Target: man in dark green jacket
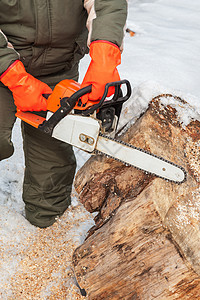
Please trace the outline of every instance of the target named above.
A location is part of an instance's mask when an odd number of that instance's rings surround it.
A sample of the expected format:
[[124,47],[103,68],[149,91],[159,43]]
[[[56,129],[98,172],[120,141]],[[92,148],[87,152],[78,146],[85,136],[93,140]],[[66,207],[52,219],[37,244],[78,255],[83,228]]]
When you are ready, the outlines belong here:
[[[83,103],[89,100],[96,101],[101,98],[105,84],[110,81],[120,80],[116,66],[120,64],[120,51],[122,47],[122,43],[127,12],[127,0],[17,0],[0,0],[0,136],[0,160],[10,157],[14,150],[11,140],[12,129],[15,121],[16,108],[25,111],[36,111],[41,112],[46,110],[46,101],[42,94],[50,93],[56,84],[63,79],[71,79],[78,80],[78,67],[80,59],[87,53],[89,47],[91,62],[82,83],[82,87],[92,84],[92,92],[82,98]],[[26,218],[34,225],[42,228],[52,225],[58,216],[62,215],[71,202],[71,191],[76,165],[74,154],[71,146],[54,139],[46,135],[27,124],[23,123],[22,128],[24,142],[25,164],[25,172],[23,190],[23,199],[25,203]]]

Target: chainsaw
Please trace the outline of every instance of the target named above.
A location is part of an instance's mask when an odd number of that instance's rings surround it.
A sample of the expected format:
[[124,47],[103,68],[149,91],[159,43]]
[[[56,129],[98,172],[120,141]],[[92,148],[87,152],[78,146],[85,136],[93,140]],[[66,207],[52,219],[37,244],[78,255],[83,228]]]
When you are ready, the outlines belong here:
[[[63,141],[91,154],[103,154],[116,160],[120,161],[128,166],[132,166],[172,182],[181,183],[186,180],[186,173],[183,168],[163,158],[139,148],[119,140],[115,139],[115,135],[123,103],[129,99],[131,95],[131,86],[129,80],[121,80],[116,82],[112,82],[105,85],[104,93],[100,101],[88,101],[85,105],[81,101],[81,97],[86,94],[91,92],[92,85],[80,89],[80,84],[73,80],[66,79],[57,84],[51,95],[44,95],[47,99],[47,114],[45,118],[31,112],[26,112],[18,111],[16,114],[17,117],[56,139]],[[109,88],[114,88],[114,95],[111,99],[107,97]]]

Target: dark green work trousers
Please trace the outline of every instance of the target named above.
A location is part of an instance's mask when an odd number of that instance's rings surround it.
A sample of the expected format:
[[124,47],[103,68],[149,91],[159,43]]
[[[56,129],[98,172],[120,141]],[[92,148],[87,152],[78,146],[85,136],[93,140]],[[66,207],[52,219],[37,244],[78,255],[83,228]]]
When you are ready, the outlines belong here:
[[[59,141],[45,134],[23,122],[22,127],[24,145],[25,161],[25,171],[23,189],[23,199],[25,203],[25,209],[26,217],[30,223],[41,228],[50,226],[54,223],[57,217],[62,215],[71,202],[71,191],[76,165],[75,157],[71,146],[65,143]],[[16,119],[15,115],[16,109],[11,92],[0,83],[0,161],[13,155],[14,149],[11,139],[12,129]]]

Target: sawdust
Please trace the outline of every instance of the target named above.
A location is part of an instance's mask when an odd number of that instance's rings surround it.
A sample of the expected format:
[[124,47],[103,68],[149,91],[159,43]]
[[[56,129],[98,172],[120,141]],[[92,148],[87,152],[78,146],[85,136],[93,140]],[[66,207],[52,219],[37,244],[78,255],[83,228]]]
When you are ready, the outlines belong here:
[[198,189],[196,190],[191,192],[189,196],[189,198],[187,198],[187,201],[184,201],[180,202],[178,200],[175,206],[177,211],[176,219],[177,217],[176,224],[178,226],[184,228],[189,225],[189,226],[193,226],[198,231],[199,231],[200,217],[200,189]]
[[85,222],[91,216],[83,214],[83,207],[79,205],[75,207],[70,207],[62,217],[56,221],[56,223],[50,227],[45,229],[41,229],[37,228],[37,232],[24,241],[26,245],[20,253],[21,260],[17,269],[17,271],[11,279],[11,283],[9,285],[13,293],[6,299],[11,300],[17,299],[22,300],[37,300],[73,299],[87,299],[86,297],[82,297],[79,290],[76,285],[71,261],[72,255],[75,249],[80,243],[80,232],[78,232],[81,222]]

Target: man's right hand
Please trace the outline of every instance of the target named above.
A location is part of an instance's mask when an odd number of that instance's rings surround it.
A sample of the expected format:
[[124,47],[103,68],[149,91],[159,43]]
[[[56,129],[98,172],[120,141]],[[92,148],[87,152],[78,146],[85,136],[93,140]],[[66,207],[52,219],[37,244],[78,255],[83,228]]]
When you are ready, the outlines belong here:
[[21,61],[17,60],[1,75],[0,79],[2,83],[6,86],[12,91],[15,104],[18,109],[22,111],[46,111],[47,107],[47,103],[45,97],[44,99],[43,94],[51,94],[52,90],[49,86],[35,78],[31,74],[27,73]]

